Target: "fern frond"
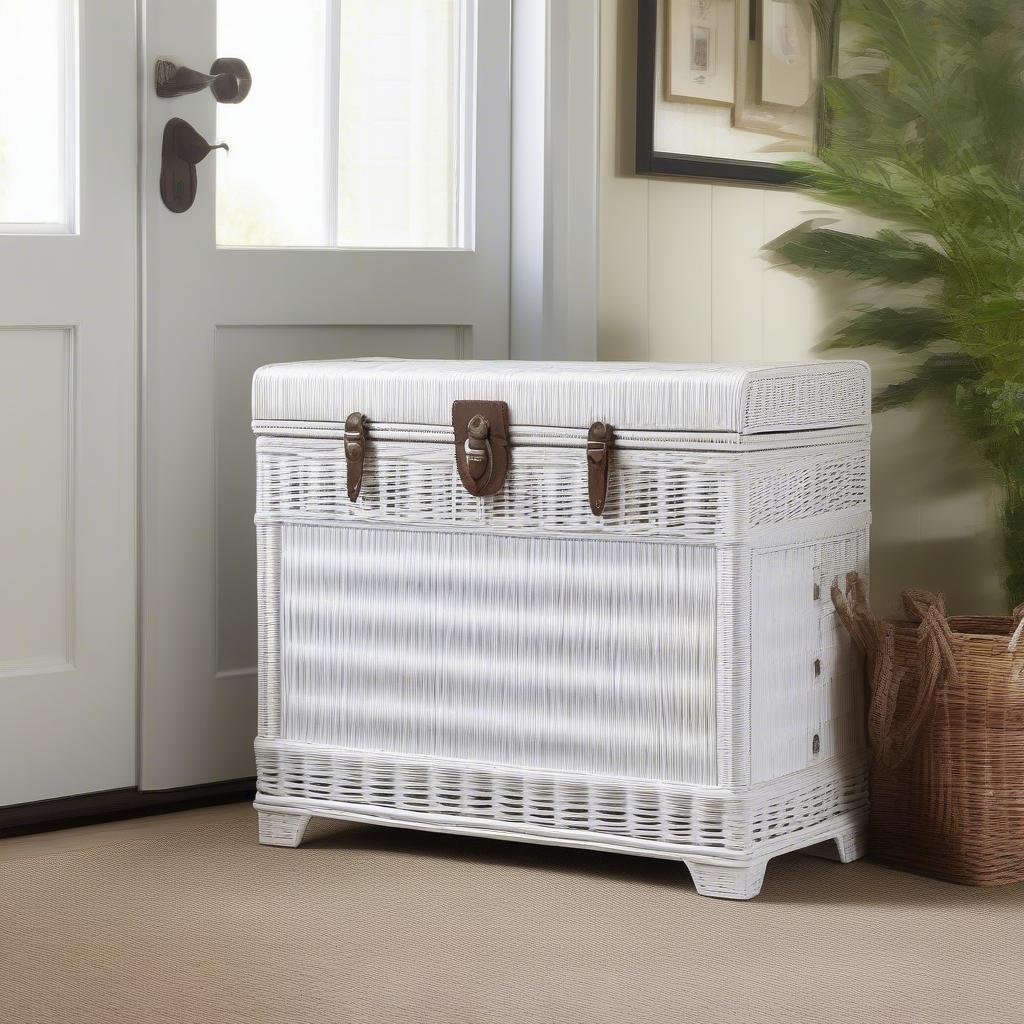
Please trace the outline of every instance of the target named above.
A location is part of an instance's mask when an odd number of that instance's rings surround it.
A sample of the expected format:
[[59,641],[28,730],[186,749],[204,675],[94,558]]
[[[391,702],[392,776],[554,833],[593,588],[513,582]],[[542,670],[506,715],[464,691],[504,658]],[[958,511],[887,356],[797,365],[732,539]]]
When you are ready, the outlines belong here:
[[918,367],[913,375],[905,380],[882,388],[874,397],[872,405],[874,411],[879,412],[907,405],[927,391],[950,394],[966,382],[977,382],[980,372],[976,362],[959,354],[940,354],[929,357]]
[[904,381],[886,386],[875,394],[872,401],[872,412],[883,412],[908,405],[922,394],[926,386],[925,382],[915,377]]
[[858,235],[826,228],[815,228],[801,225],[778,237],[765,247],[800,269],[822,273],[837,273],[872,281],[882,280],[905,284],[914,283],[942,275],[946,269],[942,254],[928,246],[890,231],[884,231],[873,237]]
[[872,345],[879,345],[903,352],[917,351],[949,338],[952,325],[944,315],[929,307],[898,309],[890,307],[882,307],[868,310],[839,328],[820,348],[826,349],[862,347]]

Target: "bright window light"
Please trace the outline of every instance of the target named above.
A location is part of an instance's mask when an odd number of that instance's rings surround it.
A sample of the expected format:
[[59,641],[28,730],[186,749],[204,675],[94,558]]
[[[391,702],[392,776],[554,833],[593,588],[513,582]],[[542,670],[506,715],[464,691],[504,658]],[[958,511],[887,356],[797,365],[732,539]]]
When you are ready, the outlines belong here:
[[0,0],[0,233],[73,232],[75,228],[77,161],[76,131],[77,113],[76,3],[72,0]]
[[217,243],[222,246],[401,248],[465,248],[471,245],[466,215],[472,100],[473,0],[288,0],[218,0],[218,54],[244,58],[253,74],[252,91],[242,104],[218,106],[218,140],[228,141],[231,153],[218,156],[217,199]]

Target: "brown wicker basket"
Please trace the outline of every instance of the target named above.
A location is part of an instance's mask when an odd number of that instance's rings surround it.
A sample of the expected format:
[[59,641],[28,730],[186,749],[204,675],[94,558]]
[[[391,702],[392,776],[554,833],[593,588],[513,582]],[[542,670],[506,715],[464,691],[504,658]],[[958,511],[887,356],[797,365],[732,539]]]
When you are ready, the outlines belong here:
[[849,574],[845,596],[835,584],[831,596],[841,619],[869,659],[871,692],[868,731],[872,749],[869,855],[888,864],[960,883],[989,886],[1024,880],[1024,650],[1016,650],[1024,628],[1024,605],[1015,610],[1014,618],[972,617],[947,618],[942,598],[916,589],[903,592],[907,621],[880,621],[867,604],[864,582],[857,574]]

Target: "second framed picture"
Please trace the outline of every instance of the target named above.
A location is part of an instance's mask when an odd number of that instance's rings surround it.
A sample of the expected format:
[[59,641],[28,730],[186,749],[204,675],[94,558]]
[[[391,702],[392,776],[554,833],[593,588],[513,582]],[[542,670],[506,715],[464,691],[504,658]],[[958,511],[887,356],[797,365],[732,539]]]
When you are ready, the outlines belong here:
[[786,159],[814,154],[821,139],[821,74],[834,67],[837,34],[834,14],[839,0],[638,0],[636,172],[668,174],[781,184],[791,181],[794,175],[782,165]]

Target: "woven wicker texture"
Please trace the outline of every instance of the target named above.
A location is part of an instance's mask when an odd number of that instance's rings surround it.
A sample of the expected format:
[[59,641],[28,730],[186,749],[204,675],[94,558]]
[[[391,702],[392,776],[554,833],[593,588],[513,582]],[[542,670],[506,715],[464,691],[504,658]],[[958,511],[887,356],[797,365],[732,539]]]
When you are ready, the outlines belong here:
[[[831,581],[852,565],[863,566],[867,559],[866,536],[859,534],[817,545],[797,545],[754,553],[752,574],[751,709],[751,781],[758,783],[810,767],[817,761],[863,749],[864,737],[863,676],[858,658],[852,657],[850,640],[838,622],[825,585],[818,587],[817,615],[807,615],[807,580]],[[819,742],[817,755],[807,741],[809,729]]]
[[[847,860],[861,855],[866,778],[859,674],[826,596],[832,577],[866,568],[869,470],[865,427],[760,435],[753,445],[742,432],[797,424],[862,422],[861,363],[754,369],[369,361],[267,368],[256,377],[260,640],[259,801],[263,842],[296,846],[311,813],[684,859],[702,892],[742,899],[757,894],[770,856],[829,839]],[[437,410],[466,393],[508,400],[513,426],[507,479],[496,497],[468,495],[456,471],[452,432]],[[591,513],[583,424],[603,413],[617,426],[604,515]],[[371,414],[358,501],[350,501],[338,425],[355,409]],[[690,430],[713,422],[732,432],[705,434],[664,429],[683,420]],[[628,429],[613,412],[662,429]]]
[[749,536],[782,525],[811,520],[820,531],[823,518],[834,523],[853,514],[866,515],[868,503],[868,455],[864,435],[852,442],[745,454],[741,461],[735,454],[649,450],[617,451],[603,516],[592,516],[587,499],[587,483],[578,449],[516,445],[505,487],[492,499],[473,497],[461,486],[449,444],[388,441],[369,445],[360,501],[350,503],[346,493],[344,460],[338,458],[338,442],[332,439],[259,437],[258,442],[258,513],[260,521],[346,523],[375,522],[399,525],[486,526],[490,529],[566,531],[571,533],[723,540]]
[[314,800],[350,809],[376,808],[385,820],[410,822],[420,812],[446,816],[442,824],[479,832],[520,825],[522,836],[550,834],[566,844],[656,853],[677,859],[699,851],[750,855],[756,844],[773,845],[773,854],[810,844],[794,833],[842,818],[841,826],[823,829],[822,838],[834,839],[866,811],[867,777],[862,758],[852,757],[830,764],[827,773],[796,773],[783,781],[733,795],[723,790],[613,777],[552,772],[345,749],[281,740],[256,740],[262,807],[275,808],[265,795],[315,815]]
[[581,427],[601,418],[617,427],[707,431],[764,432],[869,423],[870,376],[866,364],[852,361],[763,366],[703,366],[678,364],[537,362],[435,361],[371,358],[272,365],[258,369],[253,382],[253,419],[342,422],[355,409],[375,420],[425,424],[451,424],[451,402],[461,399],[503,400],[509,404],[514,424]]
[[873,856],[888,863],[965,884],[994,885],[1024,880],[1024,652],[1008,649],[1017,624],[1012,618],[956,617],[947,620],[941,598],[919,591],[906,591],[904,602],[911,621],[879,622],[870,611],[861,579],[852,577],[845,596],[835,588],[833,596],[852,633],[868,655],[872,670],[872,745],[870,846]]
[[[712,785],[717,781],[714,634],[701,628],[715,609],[715,562],[712,548],[463,534],[288,526],[282,532],[282,654],[281,731],[288,738],[318,744]],[[336,599],[344,594],[360,595],[351,602]]]

